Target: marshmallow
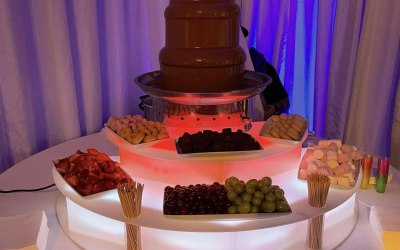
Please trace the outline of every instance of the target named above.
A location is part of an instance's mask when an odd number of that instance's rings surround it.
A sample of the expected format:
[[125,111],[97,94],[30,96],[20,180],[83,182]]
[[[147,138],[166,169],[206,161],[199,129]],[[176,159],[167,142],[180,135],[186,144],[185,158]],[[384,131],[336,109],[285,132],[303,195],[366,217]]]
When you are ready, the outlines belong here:
[[318,146],[322,148],[326,148],[331,142],[330,140],[321,140],[318,142]]
[[347,163],[343,163],[339,165],[342,166],[346,171],[347,172],[351,171],[352,167],[352,165],[350,163],[346,162]]
[[338,146],[336,147],[340,149],[341,147],[342,149],[342,141],[338,139],[330,140],[333,142]]
[[309,174],[314,173],[316,173],[318,168],[317,166],[313,164],[309,164],[307,169]]
[[327,151],[327,160],[334,160],[338,161],[338,156],[337,152],[333,151]]
[[324,157],[326,153],[327,152],[323,149],[318,149],[314,151],[312,155],[315,159],[319,159],[319,160],[324,158]]
[[338,184],[339,185],[349,187],[350,185],[350,181],[348,177],[339,177],[337,178]]
[[351,158],[348,153],[340,153],[339,155],[338,153],[337,160],[340,164],[341,163],[349,162],[351,159]]
[[317,173],[329,176],[329,172],[328,172],[327,168],[323,167],[321,167],[317,169]]
[[362,158],[361,154],[357,151],[351,151],[351,156],[352,160],[356,161],[361,159]]
[[319,167],[319,165],[317,161],[318,160],[313,160],[309,162],[307,166],[308,169],[317,168]]
[[343,175],[343,176],[348,178],[350,183],[354,183],[355,181],[354,177],[352,173],[347,173]]
[[353,146],[347,144],[343,144],[341,149],[343,153],[349,153],[349,152],[354,150]]
[[333,173],[334,171],[335,176],[341,176],[345,174],[346,172],[346,171],[343,166],[339,166],[335,168],[333,168]]
[[329,167],[333,169],[339,166],[339,163],[335,160],[331,160],[327,161],[328,168]]
[[328,176],[330,180],[330,184],[335,185],[338,183],[337,180],[337,178],[333,176]]
[[338,151],[338,147],[336,143],[332,142],[327,146],[327,151],[332,151],[337,152]]

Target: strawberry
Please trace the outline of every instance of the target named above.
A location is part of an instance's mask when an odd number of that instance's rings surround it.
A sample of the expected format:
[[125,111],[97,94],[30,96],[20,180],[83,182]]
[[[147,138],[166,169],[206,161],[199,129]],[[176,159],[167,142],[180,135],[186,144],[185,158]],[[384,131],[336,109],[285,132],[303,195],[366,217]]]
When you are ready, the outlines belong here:
[[56,169],[62,174],[64,174],[68,172],[69,171],[69,167],[70,167],[68,159],[62,159],[62,161],[61,159],[57,165],[56,163]]
[[99,153],[96,157],[98,160],[105,161],[111,161],[111,159],[107,154],[103,153]]
[[93,192],[96,193],[106,191],[106,189],[105,185],[103,181],[101,181],[99,182],[94,185]]
[[113,189],[116,188],[116,185],[114,181],[107,180],[109,181],[105,181],[105,186],[107,190]]
[[88,154],[96,156],[100,154],[100,152],[93,148],[88,148],[90,149],[87,149]]
[[65,180],[73,187],[77,187],[78,185],[78,179],[76,175],[74,175],[70,177]]

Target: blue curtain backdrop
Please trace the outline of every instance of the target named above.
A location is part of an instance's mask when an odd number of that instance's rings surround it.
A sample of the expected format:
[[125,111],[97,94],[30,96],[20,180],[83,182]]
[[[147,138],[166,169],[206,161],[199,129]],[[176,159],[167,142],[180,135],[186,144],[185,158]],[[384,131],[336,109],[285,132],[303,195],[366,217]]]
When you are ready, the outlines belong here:
[[[309,129],[316,132],[318,136],[324,137],[324,123],[322,118],[320,123],[314,123],[316,113],[320,117],[325,117],[326,98],[327,92],[330,61],[337,0],[327,1],[302,0],[298,1],[272,1],[254,0],[250,10],[252,14],[248,21],[250,33],[248,41],[249,47],[255,47],[265,55],[267,60],[275,66],[285,87],[288,92],[291,104],[288,112],[304,115],[308,120],[310,125]],[[317,59],[318,20],[322,21],[328,25],[324,27],[324,40],[320,40],[327,52],[325,56],[321,59]],[[316,64],[325,66],[326,71],[318,85],[316,85]],[[320,94],[316,96],[315,91],[316,87]],[[281,19],[285,19],[283,25]]]

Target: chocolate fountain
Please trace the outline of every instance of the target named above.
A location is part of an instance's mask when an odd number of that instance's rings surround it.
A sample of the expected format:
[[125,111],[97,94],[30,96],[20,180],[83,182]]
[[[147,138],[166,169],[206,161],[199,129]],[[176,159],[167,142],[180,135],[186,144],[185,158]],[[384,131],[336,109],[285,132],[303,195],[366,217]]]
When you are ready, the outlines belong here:
[[157,107],[158,119],[167,127],[171,137],[178,137],[184,132],[193,133],[207,129],[220,130],[227,127],[248,130],[251,126],[249,98],[263,91],[272,79],[268,76],[257,72],[243,70],[246,57],[245,53],[239,45],[240,20],[240,10],[233,0],[171,0],[165,11],[166,29],[166,36],[165,47],[159,52],[160,70],[151,72],[138,76],[135,80],[136,84],[147,94],[151,97],[152,105]]

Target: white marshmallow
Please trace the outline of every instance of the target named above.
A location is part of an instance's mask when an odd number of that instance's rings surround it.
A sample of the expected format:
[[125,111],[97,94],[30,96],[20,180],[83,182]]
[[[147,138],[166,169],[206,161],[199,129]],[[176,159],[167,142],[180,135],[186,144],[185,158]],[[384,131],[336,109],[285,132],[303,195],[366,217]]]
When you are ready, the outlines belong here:
[[337,152],[339,147],[338,146],[335,142],[331,142],[327,147],[327,151],[332,151]]
[[330,140],[336,144],[338,149],[342,148],[342,141],[338,139],[333,139],[335,140]]
[[330,160],[334,160],[338,161],[338,156],[337,152],[333,151],[327,151],[327,158],[328,162]]
[[312,155],[314,158],[319,160],[323,158],[324,158],[324,157],[326,153],[326,151],[322,149],[317,149],[319,150],[315,150]]
[[349,154],[345,153],[339,153],[337,159],[339,163],[343,163],[348,162],[351,160],[351,156],[350,158]]
[[321,140],[318,142],[318,146],[322,148],[326,148],[331,142],[330,140]]
[[338,167],[339,165],[339,163],[335,160],[329,160],[328,162],[327,160],[327,165],[328,167],[333,169],[334,168]]

